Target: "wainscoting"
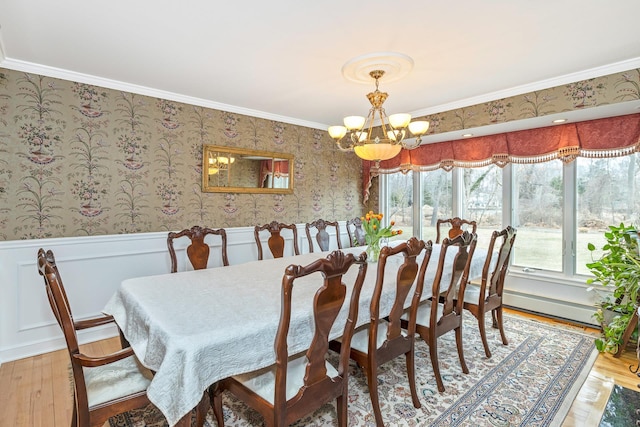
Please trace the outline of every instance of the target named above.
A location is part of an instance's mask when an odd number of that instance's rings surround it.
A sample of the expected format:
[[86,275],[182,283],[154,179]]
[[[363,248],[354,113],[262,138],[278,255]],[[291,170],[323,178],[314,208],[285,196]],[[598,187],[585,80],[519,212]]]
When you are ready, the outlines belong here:
[[[167,232],[0,242],[0,363],[57,350],[65,347],[64,339],[48,304],[42,279],[37,272],[36,255],[39,248],[50,249],[54,252],[76,320],[98,315],[122,280],[134,277],[169,273],[170,263],[166,242]],[[506,283],[505,302],[509,305],[584,323],[593,323],[591,316],[593,309],[583,286],[560,284],[551,280],[541,281],[514,273],[508,277]],[[252,227],[227,228],[229,263],[238,264],[258,259]],[[112,327],[105,327],[78,335],[83,344],[114,336],[118,332]],[[180,270],[185,270],[187,238],[176,242],[176,249]],[[298,224],[299,248],[302,253],[308,252],[308,242],[304,230],[304,224]],[[215,257],[220,248],[213,235],[211,267],[221,265],[220,257]],[[340,222],[342,247],[349,246],[344,222]],[[292,253],[292,243],[290,237],[285,248],[285,253]],[[271,254],[266,249],[265,258]],[[336,249],[333,235],[331,241]]]

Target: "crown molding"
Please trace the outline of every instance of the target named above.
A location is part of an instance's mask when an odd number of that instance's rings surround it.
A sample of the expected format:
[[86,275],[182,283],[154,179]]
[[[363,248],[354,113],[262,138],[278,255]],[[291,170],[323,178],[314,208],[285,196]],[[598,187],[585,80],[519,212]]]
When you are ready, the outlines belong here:
[[551,88],[589,79],[613,74],[638,68],[640,68],[640,57],[602,66],[564,75],[507,89],[481,95],[445,104],[435,106],[411,112],[412,117],[417,117],[435,114],[506,98]]
[[158,98],[239,114],[316,129],[326,130],[328,126],[323,124],[246,108],[230,105],[209,100],[156,89],[115,80],[108,79],[58,68],[7,58],[3,54],[2,45],[0,40],[0,67],[22,72],[31,73],[64,80],[81,83]]
[[[59,79],[93,85],[158,98],[239,114],[326,131],[329,125],[270,113],[217,102],[201,98],[193,97],[147,87],[52,67],[6,58],[4,51],[1,34],[0,35],[0,67],[18,71],[37,74]],[[501,99],[572,83],[579,81],[626,71],[640,67],[640,57],[611,64],[511,88],[453,102],[411,112],[412,117],[425,116],[435,114]]]

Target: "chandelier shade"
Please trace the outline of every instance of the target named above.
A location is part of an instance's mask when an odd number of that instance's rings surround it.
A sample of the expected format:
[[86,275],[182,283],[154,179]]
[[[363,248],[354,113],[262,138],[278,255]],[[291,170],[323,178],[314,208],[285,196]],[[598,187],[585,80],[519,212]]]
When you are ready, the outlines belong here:
[[[375,70],[368,73],[375,81],[376,91],[368,93],[367,97],[372,105],[367,117],[357,116],[348,116],[343,119],[344,125],[330,126],[327,131],[341,151],[353,151],[359,157],[365,160],[375,161],[388,160],[398,155],[402,148],[409,149],[417,148],[421,142],[421,138],[429,129],[429,121],[417,121],[411,122],[411,115],[404,113],[393,114],[388,117],[382,106],[389,94],[379,91],[379,80],[384,74],[384,70]],[[407,141],[406,138],[409,134],[416,139],[411,142]],[[377,118],[379,124],[374,126]]]
[[356,155],[364,160],[377,161],[390,159],[396,156],[400,153],[402,147],[400,144],[378,143],[372,142],[374,143],[363,144],[354,146],[354,151]]

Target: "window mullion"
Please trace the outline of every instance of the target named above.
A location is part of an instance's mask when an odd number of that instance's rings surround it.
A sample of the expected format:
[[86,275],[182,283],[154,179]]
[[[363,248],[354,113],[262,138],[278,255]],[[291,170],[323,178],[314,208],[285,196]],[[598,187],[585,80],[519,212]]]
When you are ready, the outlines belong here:
[[564,247],[563,250],[563,271],[565,275],[572,276],[576,274],[576,232],[577,228],[576,224],[577,218],[576,214],[577,212],[577,172],[576,161],[564,165],[563,170],[563,240]]
[[422,220],[423,222],[422,210],[423,202],[422,197],[421,172],[413,171],[413,175],[412,196],[414,202],[412,206],[412,210],[413,224],[412,223],[413,236],[415,236],[419,239],[422,239]]

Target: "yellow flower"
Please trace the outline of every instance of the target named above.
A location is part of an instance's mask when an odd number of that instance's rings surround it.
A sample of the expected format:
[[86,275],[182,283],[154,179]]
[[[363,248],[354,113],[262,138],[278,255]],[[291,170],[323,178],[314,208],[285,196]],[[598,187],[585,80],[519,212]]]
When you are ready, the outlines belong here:
[[377,242],[382,238],[394,236],[401,233],[401,231],[392,230],[392,227],[396,224],[392,220],[389,225],[385,227],[381,226],[381,221],[385,216],[381,213],[374,213],[373,211],[369,211],[363,218],[363,228],[365,232],[365,240],[368,245]]

